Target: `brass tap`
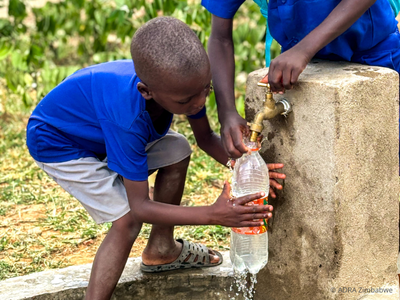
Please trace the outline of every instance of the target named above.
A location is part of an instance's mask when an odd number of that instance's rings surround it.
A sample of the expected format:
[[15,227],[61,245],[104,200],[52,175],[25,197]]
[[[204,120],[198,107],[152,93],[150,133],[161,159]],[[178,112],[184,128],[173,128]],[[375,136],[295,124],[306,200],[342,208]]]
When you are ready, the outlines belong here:
[[266,83],[258,82],[258,87],[267,87],[267,92],[266,90],[264,105],[262,109],[257,113],[253,121],[250,125],[251,134],[250,141],[255,142],[258,136],[262,131],[264,127],[263,124],[263,120],[271,119],[278,115],[278,114],[286,116],[291,110],[291,106],[289,102],[285,99],[283,99],[277,102],[274,99],[270,87],[270,85]]

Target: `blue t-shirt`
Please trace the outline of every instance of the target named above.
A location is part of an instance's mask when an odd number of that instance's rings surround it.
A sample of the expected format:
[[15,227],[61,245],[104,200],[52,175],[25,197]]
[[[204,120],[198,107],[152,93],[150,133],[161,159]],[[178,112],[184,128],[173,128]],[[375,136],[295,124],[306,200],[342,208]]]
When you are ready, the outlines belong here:
[[[146,101],[135,87],[140,80],[136,74],[132,60],[121,60],[92,66],[78,71],[67,78],[49,93],[38,105],[30,117],[27,128],[27,145],[31,154],[35,160],[42,162],[62,162],[83,157],[103,157],[107,156],[109,168],[129,179],[138,181],[146,180],[148,176],[147,157],[145,148],[148,143],[160,138],[166,134],[169,128],[173,115],[171,114],[169,123],[164,132],[158,133],[155,129],[146,108]],[[200,117],[205,114],[204,110],[192,117]]]
[[[337,38],[319,51],[316,56],[320,58],[333,59],[342,59],[350,61],[355,53],[359,54],[372,49],[397,31],[397,22],[388,0],[377,0],[352,26]],[[272,36],[282,47],[282,53],[296,44],[321,23],[340,2],[340,0],[269,0],[268,5],[268,25]],[[232,18],[244,0],[202,0],[202,5],[213,14],[222,18]],[[384,46],[389,50],[393,50],[393,43],[389,42]],[[382,52],[382,44],[378,50]]]

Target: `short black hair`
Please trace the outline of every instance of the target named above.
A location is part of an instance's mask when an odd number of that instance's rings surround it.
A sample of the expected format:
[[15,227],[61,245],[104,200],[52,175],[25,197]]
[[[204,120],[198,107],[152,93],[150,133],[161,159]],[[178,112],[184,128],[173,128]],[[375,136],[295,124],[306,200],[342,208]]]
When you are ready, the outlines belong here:
[[158,17],[151,20],[146,23],[136,31],[132,39],[131,48],[131,53],[137,75],[145,84],[156,84],[162,77],[167,76],[171,78],[183,79],[189,76],[200,74],[209,66],[209,62],[207,54],[203,46],[195,33],[183,22],[172,17]]

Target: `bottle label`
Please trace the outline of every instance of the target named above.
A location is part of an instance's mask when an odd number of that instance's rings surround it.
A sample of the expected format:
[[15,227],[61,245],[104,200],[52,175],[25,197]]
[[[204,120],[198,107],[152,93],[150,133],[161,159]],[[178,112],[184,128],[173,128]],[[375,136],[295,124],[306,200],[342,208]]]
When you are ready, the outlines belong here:
[[[231,229],[236,233],[241,234],[252,235],[261,234],[267,232],[268,228],[268,221],[267,219],[263,219],[264,225],[256,227],[239,227],[237,228],[235,227]],[[250,206],[255,205],[268,205],[268,197],[263,198],[257,199],[246,204],[246,205]],[[257,221],[262,221],[260,220],[254,220]]]

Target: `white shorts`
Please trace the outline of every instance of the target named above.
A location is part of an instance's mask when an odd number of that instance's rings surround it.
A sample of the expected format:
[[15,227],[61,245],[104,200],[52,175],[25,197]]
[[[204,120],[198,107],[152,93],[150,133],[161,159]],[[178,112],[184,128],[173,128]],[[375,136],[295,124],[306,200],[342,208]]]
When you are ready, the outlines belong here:
[[[36,161],[39,167],[43,170],[71,195],[78,199],[95,221],[99,224],[106,222],[112,222],[119,219],[130,211],[130,209],[124,184],[122,178],[119,174],[108,168],[107,159],[102,161],[94,157],[86,157],[59,163],[45,163]],[[167,134],[160,139],[148,144],[146,148],[148,168],[150,172],[166,166],[172,165],[181,161],[189,156],[192,152],[189,144],[184,136],[169,129]]]

